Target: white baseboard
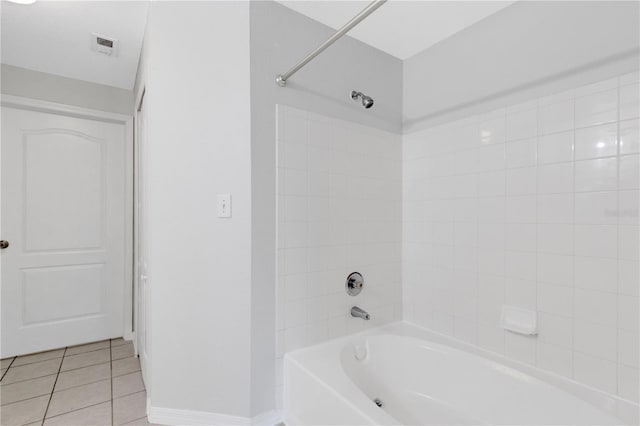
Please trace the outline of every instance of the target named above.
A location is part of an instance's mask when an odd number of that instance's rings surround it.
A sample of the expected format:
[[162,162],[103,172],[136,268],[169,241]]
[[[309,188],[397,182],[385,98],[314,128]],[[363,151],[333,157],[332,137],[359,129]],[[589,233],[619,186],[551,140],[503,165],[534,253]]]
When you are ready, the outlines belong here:
[[274,426],[282,423],[282,413],[278,410],[272,410],[253,417],[251,420],[251,425],[258,426]]
[[274,426],[281,422],[280,412],[274,411],[270,411],[251,418],[208,412],[189,410],[172,409],[149,406],[148,413],[148,422],[166,425],[222,426],[249,426],[253,425],[266,426]]

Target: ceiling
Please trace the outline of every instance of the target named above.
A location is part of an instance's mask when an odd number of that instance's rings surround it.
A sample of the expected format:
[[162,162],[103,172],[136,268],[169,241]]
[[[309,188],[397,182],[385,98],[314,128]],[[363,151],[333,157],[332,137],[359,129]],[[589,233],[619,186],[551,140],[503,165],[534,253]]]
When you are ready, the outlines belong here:
[[[1,4],[1,61],[6,64],[125,89],[133,89],[146,23],[148,2],[144,1],[51,1],[41,0],[29,5],[14,4],[3,0]],[[119,40],[117,56],[108,56],[90,50],[92,32]]]
[[[350,36],[385,52],[402,60],[406,59],[494,13],[514,3],[516,1],[414,1],[390,0],[348,33]],[[340,28],[366,6],[371,0],[351,1],[319,1],[275,0],[285,6],[335,29]]]

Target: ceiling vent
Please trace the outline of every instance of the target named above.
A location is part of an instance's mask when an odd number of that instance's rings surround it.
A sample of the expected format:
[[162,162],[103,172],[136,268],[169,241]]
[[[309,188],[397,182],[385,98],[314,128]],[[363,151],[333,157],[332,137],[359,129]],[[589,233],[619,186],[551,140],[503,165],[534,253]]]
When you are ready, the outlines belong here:
[[91,50],[96,52],[107,56],[116,57],[118,52],[118,40],[113,38],[93,33],[91,35]]

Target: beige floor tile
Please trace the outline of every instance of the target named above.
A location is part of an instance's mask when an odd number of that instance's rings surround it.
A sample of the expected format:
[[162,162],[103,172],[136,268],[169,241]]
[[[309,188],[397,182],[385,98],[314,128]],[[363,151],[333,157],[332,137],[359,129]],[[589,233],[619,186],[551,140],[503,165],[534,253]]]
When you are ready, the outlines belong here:
[[2,384],[0,387],[0,400],[3,406],[4,405],[31,398],[44,395],[50,395],[52,391],[56,379],[56,375],[51,375],[47,376],[11,384]]
[[0,410],[0,424],[3,426],[23,425],[41,420],[44,418],[44,414],[49,400],[49,395],[38,397],[2,406]]
[[58,392],[54,392],[47,413],[47,417],[52,417],[75,410],[83,408],[110,400],[111,385],[110,380],[106,380],[99,382],[85,385]]
[[137,419],[140,419],[146,416],[146,392],[140,392],[119,398],[113,400],[113,421],[114,425],[122,425]]
[[112,360],[120,359],[134,356],[134,349],[132,343],[127,343],[127,344],[111,348],[111,352]]
[[110,362],[110,349],[102,349],[94,351],[65,357],[63,361],[61,371],[66,371],[107,362]]
[[111,347],[114,347],[123,345],[132,342],[124,340],[121,336],[120,338],[112,339],[111,340]]
[[58,373],[62,358],[58,358],[45,361],[10,368],[2,379],[2,384],[7,384]]
[[109,363],[104,363],[60,373],[57,381],[55,387],[56,392],[74,387],[91,383],[108,379],[110,378],[110,371],[111,369]]
[[11,364],[14,358],[15,357],[9,357],[11,358],[7,358],[0,360],[0,368],[4,369],[8,368],[10,364]]
[[103,341],[96,342],[70,347],[68,347],[65,356],[74,355],[91,351],[102,349],[110,348],[110,343],[108,339]]
[[15,367],[23,365],[52,359],[61,358],[64,353],[64,349],[58,349],[56,350],[43,352],[22,356],[17,357],[11,367]]
[[113,398],[117,398],[126,395],[134,393],[145,390],[142,378],[141,372],[136,372],[129,374],[125,375],[116,377],[113,378]]
[[46,426],[85,426],[89,425],[94,426],[111,426],[111,402],[109,401],[103,403],[84,408],[54,417],[48,417],[43,424]]
[[112,376],[114,377],[123,375],[127,374],[141,370],[139,358],[135,357],[128,357],[112,361]]

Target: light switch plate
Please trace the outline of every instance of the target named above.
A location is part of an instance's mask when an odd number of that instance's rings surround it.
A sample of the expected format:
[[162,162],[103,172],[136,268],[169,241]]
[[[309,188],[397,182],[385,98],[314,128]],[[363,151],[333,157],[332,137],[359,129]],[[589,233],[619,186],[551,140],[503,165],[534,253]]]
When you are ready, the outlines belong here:
[[231,194],[217,194],[217,214],[218,218],[231,218]]

